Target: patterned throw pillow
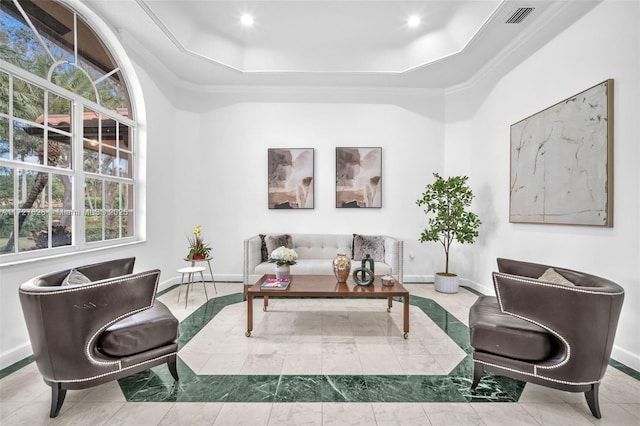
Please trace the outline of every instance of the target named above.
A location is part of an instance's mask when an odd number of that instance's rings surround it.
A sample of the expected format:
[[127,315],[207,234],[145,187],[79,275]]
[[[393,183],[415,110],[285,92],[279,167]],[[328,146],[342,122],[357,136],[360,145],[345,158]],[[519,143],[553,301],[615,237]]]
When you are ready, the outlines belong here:
[[61,286],[66,286],[82,284],[87,284],[91,282],[89,278],[80,272],[73,268],[65,278],[61,284]]
[[572,283],[552,268],[548,268],[538,279],[542,281],[550,282],[556,284],[566,286],[574,286],[574,284]]
[[368,236],[353,234],[352,255],[352,260],[360,261],[368,254],[377,262],[384,262],[385,251],[384,248],[384,237],[380,236]]
[[266,236],[265,234],[259,234],[259,235],[261,239],[261,256],[262,262],[266,262],[268,259],[270,254],[267,249],[265,240]]
[[265,241],[267,252],[267,260],[271,253],[277,248],[283,246],[292,249],[293,247],[292,238],[290,234],[283,234],[279,235],[268,235],[265,237]]

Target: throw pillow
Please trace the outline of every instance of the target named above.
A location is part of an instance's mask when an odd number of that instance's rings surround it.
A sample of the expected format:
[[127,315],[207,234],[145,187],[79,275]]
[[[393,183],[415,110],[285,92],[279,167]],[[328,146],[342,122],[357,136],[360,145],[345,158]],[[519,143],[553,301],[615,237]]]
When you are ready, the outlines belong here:
[[380,236],[367,236],[354,234],[352,248],[352,260],[361,261],[368,253],[375,262],[384,262],[385,251],[384,248],[384,237]]
[[61,286],[65,286],[82,284],[86,284],[92,282],[89,278],[80,272],[73,268],[65,278],[61,284]]
[[538,279],[542,281],[550,282],[556,284],[566,286],[574,286],[574,284],[572,283],[552,268],[548,268]]
[[267,250],[267,260],[272,252],[279,247],[284,246],[284,247],[292,249],[293,247],[292,239],[291,235],[287,234],[283,234],[279,235],[267,235],[265,239],[266,246]]
[[261,239],[261,256],[262,262],[266,262],[268,259],[270,254],[267,249],[265,240],[266,236],[265,234],[259,234],[259,235]]

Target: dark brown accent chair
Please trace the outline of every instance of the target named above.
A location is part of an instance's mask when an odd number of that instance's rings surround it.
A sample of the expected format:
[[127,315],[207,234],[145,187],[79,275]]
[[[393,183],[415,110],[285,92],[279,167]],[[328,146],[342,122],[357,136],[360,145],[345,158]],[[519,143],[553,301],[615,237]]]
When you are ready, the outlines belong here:
[[558,273],[576,286],[567,286],[537,279],[551,266],[498,258],[498,272],[492,273],[496,297],[482,295],[470,309],[469,322],[471,344],[473,348],[474,374],[472,389],[477,386],[484,371],[569,392],[584,392],[587,403],[594,417],[601,418],[598,399],[599,386],[608,365],[624,297],[624,289],[615,283],[599,277],[568,269],[551,267]]
[[155,299],[160,272],[156,269],[133,274],[135,258],[125,258],[74,268],[89,279],[90,283],[61,286],[70,269],[44,275],[31,279],[20,286],[19,295],[36,364],[45,381],[52,389],[50,417],[56,417],[61,409],[67,390],[88,388],[142,371],[165,362],[174,379],[178,380],[176,365],[178,322],[166,306]]

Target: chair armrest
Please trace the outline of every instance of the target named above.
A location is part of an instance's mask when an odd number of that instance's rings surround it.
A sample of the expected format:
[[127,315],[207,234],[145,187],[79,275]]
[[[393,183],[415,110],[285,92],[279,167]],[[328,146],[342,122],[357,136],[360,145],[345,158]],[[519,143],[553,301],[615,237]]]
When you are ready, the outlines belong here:
[[154,303],[160,271],[156,269],[144,272],[111,278],[86,284],[60,287],[41,287],[33,284],[37,278],[20,286],[19,295],[33,350],[39,368],[45,379],[52,381],[72,381],[110,372],[120,369],[118,359],[107,359],[98,352],[96,346],[97,339],[103,330],[115,322],[134,314],[150,308]]
[[391,266],[392,270],[392,275],[395,275],[400,283],[403,283],[403,242],[402,240],[387,236],[384,237],[385,255],[385,262]]
[[258,234],[245,240],[244,241],[243,275],[243,284],[245,285],[249,284],[249,276],[255,272],[255,268],[262,262],[262,239]]
[[[600,279],[603,287],[564,286],[531,278],[502,273],[493,272],[494,286],[501,310],[506,313],[534,323],[546,329],[557,337],[564,347],[563,359],[553,360],[546,366],[540,368],[560,369],[560,367],[573,369],[585,381],[599,380],[604,373],[611,351],[624,296],[624,292],[621,287],[611,281]],[[593,371],[600,371],[600,375],[594,375]]]

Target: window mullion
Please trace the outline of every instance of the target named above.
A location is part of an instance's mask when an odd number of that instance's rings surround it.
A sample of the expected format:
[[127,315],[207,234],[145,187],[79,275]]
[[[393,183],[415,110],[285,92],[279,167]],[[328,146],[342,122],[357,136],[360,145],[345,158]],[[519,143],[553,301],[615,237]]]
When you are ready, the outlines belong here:
[[74,174],[74,179],[72,199],[72,210],[77,213],[72,215],[73,240],[78,247],[82,248],[86,246],[85,219],[85,174],[83,164],[84,128],[83,116],[84,112],[84,106],[81,102],[72,101],[72,124],[73,128],[72,137],[72,167]]

